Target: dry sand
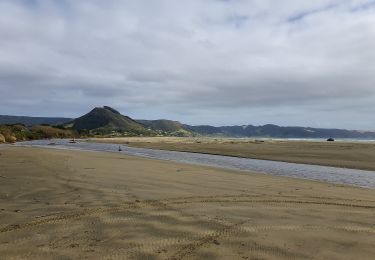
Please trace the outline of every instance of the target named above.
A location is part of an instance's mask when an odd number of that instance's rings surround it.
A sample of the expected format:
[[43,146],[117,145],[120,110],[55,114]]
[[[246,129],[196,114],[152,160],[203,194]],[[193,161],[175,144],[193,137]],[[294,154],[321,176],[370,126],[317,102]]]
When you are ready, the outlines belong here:
[[357,188],[310,181],[225,170],[131,157],[120,154],[0,146],[0,259],[230,259],[375,259],[375,190]]
[[166,137],[133,137],[129,138],[108,138],[94,139],[95,142],[124,143],[130,146],[137,147],[156,149],[180,151],[206,153],[249,158],[270,160],[299,163],[322,165],[375,171],[375,143],[345,142],[294,141],[264,140],[225,138],[188,138]]

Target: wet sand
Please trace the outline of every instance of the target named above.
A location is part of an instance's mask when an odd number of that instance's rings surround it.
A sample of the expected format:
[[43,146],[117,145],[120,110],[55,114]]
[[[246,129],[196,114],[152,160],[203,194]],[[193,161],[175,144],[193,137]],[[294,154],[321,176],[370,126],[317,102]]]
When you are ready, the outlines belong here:
[[375,143],[345,142],[298,141],[263,140],[226,138],[188,138],[166,137],[132,137],[130,138],[104,138],[92,139],[96,142],[122,143],[135,147],[156,149],[214,154],[248,158],[269,160],[319,165],[375,171]]
[[375,254],[375,190],[357,188],[311,181],[226,170],[132,157],[121,154],[0,146],[0,256],[6,259],[79,259],[84,258],[99,259],[372,259]]

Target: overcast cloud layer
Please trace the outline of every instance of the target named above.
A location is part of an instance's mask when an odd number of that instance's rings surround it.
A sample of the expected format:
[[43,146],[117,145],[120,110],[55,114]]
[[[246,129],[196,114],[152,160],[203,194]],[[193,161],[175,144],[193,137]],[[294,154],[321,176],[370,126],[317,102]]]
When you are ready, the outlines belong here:
[[375,130],[375,0],[316,0],[312,1],[290,0],[193,0],[186,1],[164,0],[136,0],[132,1],[110,0],[0,0],[0,114],[73,117],[81,115],[95,106],[109,105],[132,117],[148,119],[169,118],[192,124],[211,124],[216,125],[273,123],[283,125],[294,125]]

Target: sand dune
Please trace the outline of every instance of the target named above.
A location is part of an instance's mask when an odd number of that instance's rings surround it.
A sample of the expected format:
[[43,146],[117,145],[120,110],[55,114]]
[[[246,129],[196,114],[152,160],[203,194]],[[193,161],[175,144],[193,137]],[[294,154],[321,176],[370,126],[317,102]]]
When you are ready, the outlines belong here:
[[324,183],[225,170],[131,157],[122,154],[69,151],[4,146],[0,146],[0,258],[9,259],[168,259],[372,259],[375,254],[375,190],[363,189]]

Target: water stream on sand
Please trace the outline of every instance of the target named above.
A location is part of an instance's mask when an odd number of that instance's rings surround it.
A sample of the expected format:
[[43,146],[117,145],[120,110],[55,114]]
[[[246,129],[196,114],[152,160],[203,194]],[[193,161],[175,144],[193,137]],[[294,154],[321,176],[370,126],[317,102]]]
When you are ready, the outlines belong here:
[[211,166],[229,169],[258,172],[278,176],[284,176],[343,184],[369,188],[375,188],[375,171],[370,171],[332,167],[292,163],[253,159],[214,155],[184,152],[168,151],[140,148],[135,148],[122,145],[119,152],[119,145],[113,144],[86,142],[78,139],[76,143],[69,143],[69,140],[61,139],[55,139],[53,140],[40,140],[23,142],[17,143],[17,146],[48,147],[48,148],[77,150],[94,151],[115,152],[130,155],[163,160],[167,160],[184,163],[199,165]]

